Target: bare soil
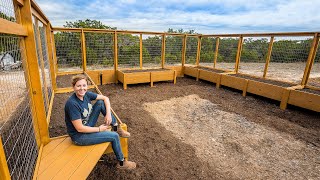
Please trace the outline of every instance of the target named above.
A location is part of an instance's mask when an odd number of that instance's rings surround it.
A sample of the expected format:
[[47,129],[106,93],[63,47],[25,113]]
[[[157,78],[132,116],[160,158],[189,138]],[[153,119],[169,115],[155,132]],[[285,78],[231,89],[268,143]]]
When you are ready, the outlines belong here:
[[[250,96],[242,97],[240,92],[225,88],[216,89],[213,84],[203,81],[196,81],[192,78],[178,78],[175,85],[170,82],[156,83],[152,89],[148,84],[130,85],[127,90],[123,90],[122,84],[114,84],[98,86],[102,93],[110,98],[113,109],[122,121],[127,124],[132,136],[129,140],[129,156],[130,160],[137,162],[137,169],[133,171],[120,171],[115,168],[116,160],[113,154],[103,156],[103,160],[97,164],[88,179],[320,179],[320,113],[290,106],[284,111],[279,108],[280,102],[256,96]],[[66,128],[64,122],[64,103],[71,94],[55,94],[50,126],[50,136],[54,137],[66,134]]]
[[141,69],[127,70],[120,70],[124,73],[128,73],[141,72],[147,72],[162,71],[167,71],[171,69],[158,68],[156,69]]

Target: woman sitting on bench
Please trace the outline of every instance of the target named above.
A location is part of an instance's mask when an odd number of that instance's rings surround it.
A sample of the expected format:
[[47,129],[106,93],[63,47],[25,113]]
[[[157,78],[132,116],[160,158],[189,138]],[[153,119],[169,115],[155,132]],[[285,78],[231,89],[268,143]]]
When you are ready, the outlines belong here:
[[[107,142],[111,142],[113,150],[118,160],[117,168],[122,169],[135,169],[136,163],[129,161],[125,160],[121,148],[119,136],[124,137],[130,137],[130,133],[122,129],[117,123],[116,119],[111,112],[110,102],[108,97],[102,95],[87,91],[87,83],[88,85],[87,77],[83,75],[77,75],[72,78],[72,85],[74,90],[74,94],[69,98],[65,105],[65,120],[67,128],[67,131],[73,142],[74,143],[81,146],[97,144]],[[105,124],[100,125],[99,127],[94,127],[97,121],[100,113],[104,115]],[[98,100],[92,107],[91,101],[94,100]],[[114,131],[111,131],[110,126],[111,125]]]

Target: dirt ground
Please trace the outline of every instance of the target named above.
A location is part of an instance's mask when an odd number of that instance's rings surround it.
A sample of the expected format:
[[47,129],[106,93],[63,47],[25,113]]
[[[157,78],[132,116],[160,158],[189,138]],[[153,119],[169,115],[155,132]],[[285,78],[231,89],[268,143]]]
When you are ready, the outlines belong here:
[[[113,154],[103,156],[103,161],[99,162],[90,175],[88,179],[320,179],[320,114],[315,112],[291,106],[285,112],[279,108],[280,102],[270,100],[249,94],[243,98],[240,92],[226,88],[216,89],[214,84],[202,81],[197,82],[194,78],[178,78],[176,86],[171,82],[155,83],[155,87],[151,88],[148,84],[129,85],[127,90],[122,90],[122,84],[114,84],[99,86],[100,91],[110,98],[112,107],[122,121],[126,123],[132,135],[129,140],[129,158],[137,163],[137,169],[133,171],[120,171],[115,168],[116,160]],[[55,94],[50,126],[50,136],[55,137],[66,133],[63,108],[65,102],[71,94]]]

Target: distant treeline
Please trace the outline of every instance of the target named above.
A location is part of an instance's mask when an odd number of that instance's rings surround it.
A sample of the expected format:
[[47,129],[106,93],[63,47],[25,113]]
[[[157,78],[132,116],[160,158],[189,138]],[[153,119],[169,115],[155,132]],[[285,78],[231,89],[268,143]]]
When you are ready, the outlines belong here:
[[[86,41],[86,56],[88,65],[102,63],[105,65],[113,65],[114,51],[113,34],[104,33],[85,33]],[[273,46],[271,57],[271,62],[281,62],[285,63],[298,62],[306,62],[312,42],[312,38],[308,39],[295,39],[275,40]],[[80,33],[60,32],[55,34],[55,39],[58,61],[63,64],[74,65],[81,65],[81,44]],[[139,35],[123,34],[118,34],[118,64],[139,63],[140,55],[140,44]],[[241,62],[265,62],[268,50],[269,42],[269,38],[245,38],[243,44],[241,55]],[[143,37],[142,47],[143,63],[151,63],[160,64],[161,60],[161,56],[162,36],[154,35]],[[182,55],[183,36],[167,35],[166,40],[165,59],[167,63],[181,63]],[[235,62],[238,46],[239,38],[220,38],[217,59],[218,62]],[[215,55],[216,42],[216,38],[207,37],[203,37],[201,41],[200,62],[212,63]],[[88,28],[111,29],[117,28],[103,25],[100,21],[90,20],[80,21],[74,22],[67,22],[66,27]],[[188,37],[186,47],[186,63],[195,63],[196,57],[198,38],[192,37]],[[179,33],[196,34],[194,30],[188,31],[181,29],[176,31],[169,29],[168,33]],[[319,62],[319,56],[317,56],[316,62]]]

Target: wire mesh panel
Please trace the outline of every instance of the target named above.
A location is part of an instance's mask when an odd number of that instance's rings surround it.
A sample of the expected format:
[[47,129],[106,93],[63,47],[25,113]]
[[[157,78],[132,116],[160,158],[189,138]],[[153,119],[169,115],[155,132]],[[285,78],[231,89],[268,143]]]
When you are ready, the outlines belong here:
[[234,70],[235,66],[237,50],[238,50],[238,46],[239,38],[237,37],[221,37],[219,41],[219,47],[217,59],[217,63],[215,67],[218,69],[230,70]]
[[81,70],[82,68],[81,38],[81,34],[78,32],[55,32],[54,35],[55,42],[56,48],[56,54],[58,69],[58,71],[62,72],[69,71]]
[[39,30],[41,43],[42,57],[43,55],[44,71],[45,77],[48,97],[50,101],[52,94],[52,86],[50,70],[50,65],[48,53],[47,40],[46,30],[46,26],[44,25],[40,22],[39,25]]
[[[320,88],[320,46],[318,46],[317,51],[313,65],[310,73],[307,85],[309,86],[313,86],[319,88]],[[319,44],[319,41],[318,42]]]
[[203,37],[201,40],[201,49],[200,56],[199,65],[206,66],[208,66],[213,67],[214,59],[216,44],[216,38],[214,37]]
[[31,113],[29,93],[26,84],[25,76],[22,65],[23,58],[20,53],[24,51],[20,46],[21,37],[0,34],[0,57],[1,61],[0,78],[0,83],[1,87],[0,92],[0,133],[2,140],[8,166],[11,177],[11,179],[32,179],[34,169],[38,153],[34,132]]
[[198,42],[198,37],[187,37],[186,44],[186,51],[185,64],[190,64],[195,65],[196,63],[197,52]]
[[113,69],[114,65],[114,43],[113,36],[114,38],[114,33],[93,33],[89,32],[91,33],[85,33],[86,50],[87,68],[88,69],[92,70],[99,69]]
[[181,65],[182,63],[182,52],[183,40],[183,36],[176,36],[168,35],[170,36],[166,36],[166,39],[165,44],[166,42],[165,49],[165,64],[168,65],[176,65],[174,66]]
[[49,104],[47,95],[46,82],[46,78],[44,70],[43,54],[41,53],[43,53],[41,45],[41,40],[39,41],[40,32],[39,31],[39,24],[41,24],[41,22],[36,23],[37,19],[33,16],[33,21],[34,33],[35,37],[36,47],[38,62],[38,66],[40,71],[39,72],[41,84],[42,92],[46,114],[48,113]]
[[142,35],[143,43],[142,41],[143,51],[143,67],[148,67],[146,68],[153,67],[161,67],[161,60],[162,42],[162,36],[154,35]]
[[272,50],[270,63],[269,64],[267,75],[268,78],[273,79],[289,82],[297,83],[297,84],[301,83],[303,76],[305,68],[312,42],[313,37],[309,37],[303,36],[291,37],[287,36],[285,37],[275,37]]
[[12,0],[1,0],[0,3],[0,18],[8,20],[14,22],[16,21],[15,14],[15,12],[13,2]]
[[262,77],[263,75],[264,69],[265,67],[268,50],[270,39],[270,37],[251,37],[249,38],[244,38],[242,48],[239,67],[239,73],[249,74],[251,75],[258,76]]
[[118,67],[121,68],[139,68],[140,66],[140,35],[126,34],[119,34],[117,35],[118,41]]

